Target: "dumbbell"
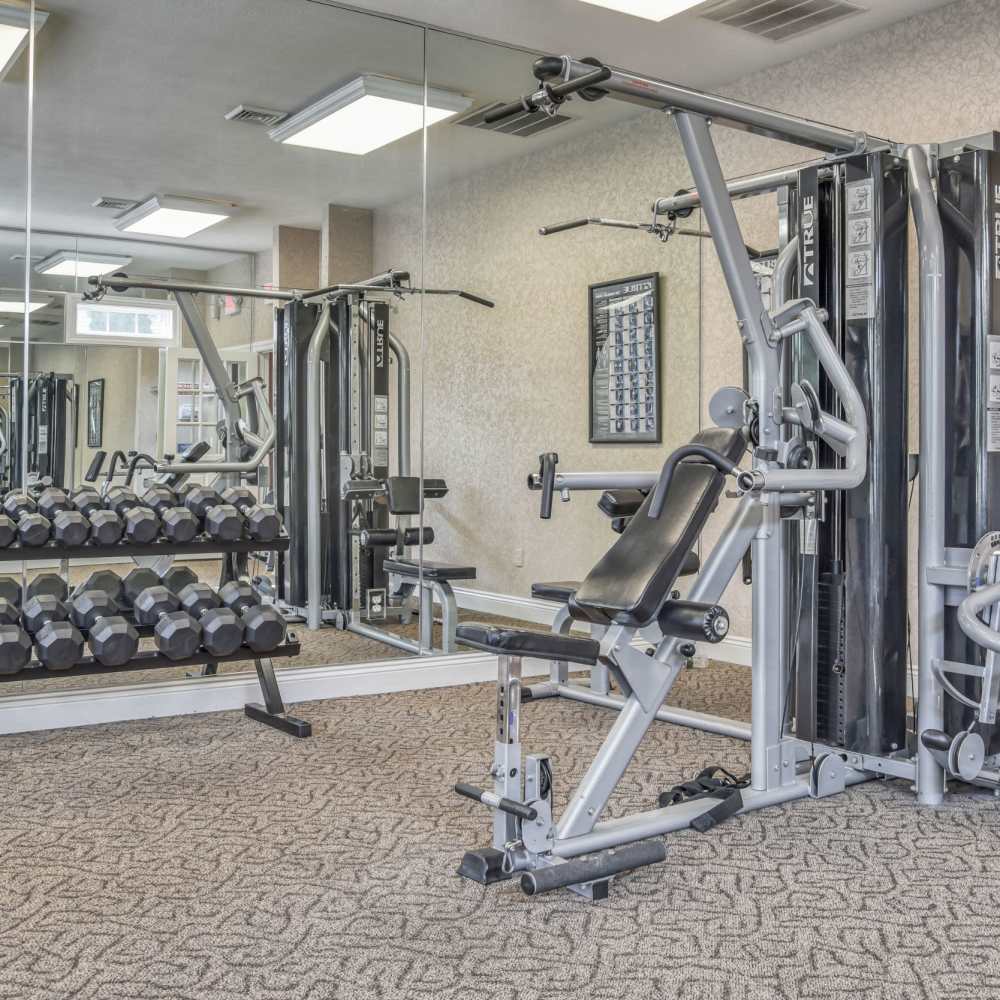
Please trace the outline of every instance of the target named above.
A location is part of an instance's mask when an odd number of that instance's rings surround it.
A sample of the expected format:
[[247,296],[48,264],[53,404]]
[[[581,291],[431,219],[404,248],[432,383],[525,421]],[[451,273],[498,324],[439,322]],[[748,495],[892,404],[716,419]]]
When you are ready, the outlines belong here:
[[143,494],[142,503],[150,508],[160,517],[163,535],[174,542],[185,543],[194,539],[201,529],[197,516],[180,504],[176,495],[169,487],[159,485],[150,488]]
[[139,636],[132,624],[119,614],[116,602],[102,590],[88,590],[74,597],[70,612],[70,619],[77,628],[88,631],[87,643],[96,660],[107,666],[122,666],[134,658],[139,648]]
[[23,545],[34,547],[43,546],[50,536],[51,522],[42,514],[38,513],[36,503],[25,493],[9,493],[4,501],[4,513],[17,524],[17,535]]
[[160,576],[160,583],[172,592],[179,595],[180,591],[190,584],[198,582],[197,574],[186,565],[173,565]]
[[244,636],[244,622],[231,608],[221,607],[221,599],[209,585],[202,583],[191,583],[184,587],[178,595],[181,608],[200,624],[202,631],[202,644],[205,650],[213,654],[223,656],[232,654],[241,646]]
[[90,536],[97,545],[108,546],[116,544],[121,538],[124,529],[124,525],[121,518],[111,510],[103,509],[95,509],[88,518],[90,526]]
[[69,670],[82,658],[84,643],[82,635],[72,622],[68,621],[68,610],[65,604],[50,594],[39,594],[26,601],[22,610],[22,619],[25,628],[33,637],[39,659],[49,670]]
[[68,596],[69,589],[65,580],[58,573],[41,573],[33,578],[26,586],[26,599],[42,595],[48,595],[54,597],[61,602],[65,602]]
[[37,511],[52,522],[59,511],[67,511],[73,508],[70,499],[63,490],[55,487],[49,487],[40,494],[37,501]]
[[12,544],[17,537],[17,527],[15,522],[6,514],[0,514],[0,548],[5,548]]
[[78,546],[84,544],[90,535],[92,528],[91,523],[85,515],[77,510],[62,509],[56,512],[51,522],[53,539],[61,545],[70,546]]
[[20,583],[12,577],[0,577],[0,599],[4,599],[19,609],[22,602],[22,593]]
[[99,494],[94,490],[80,490],[71,497],[74,508],[88,518],[96,511],[104,509],[104,504]]
[[125,536],[131,542],[139,544],[147,544],[153,541],[158,536],[160,529],[160,519],[153,510],[146,506],[138,505],[126,509],[122,515]]
[[117,604],[121,603],[123,595],[123,581],[118,575],[110,571],[94,571],[83,582],[74,589],[72,596],[74,600],[83,593],[89,591],[102,591]]
[[229,581],[219,590],[218,595],[223,604],[239,616],[244,623],[244,641],[254,652],[267,652],[279,647],[286,637],[286,621],[274,607],[261,605],[252,587],[244,581]]
[[201,644],[201,626],[187,612],[179,610],[179,598],[162,585],[148,587],[138,594],[133,605],[133,612],[137,623],[141,625],[154,625],[154,638],[158,650],[170,659],[178,660],[193,657]]
[[282,522],[276,508],[270,505],[259,505],[250,491],[243,487],[230,487],[221,494],[223,501],[237,508],[245,519],[247,531],[252,539],[265,542],[274,540],[280,534]]
[[140,593],[146,589],[157,586],[163,586],[176,595],[186,586],[198,581],[197,575],[187,566],[176,565],[171,567],[161,576],[148,567],[137,567],[129,572],[123,580],[119,596],[112,595],[117,602],[133,607]]
[[17,606],[4,598],[0,598],[0,675],[11,675],[19,673],[30,660],[32,647],[31,639],[20,625],[20,612]]
[[111,489],[105,496],[105,502],[108,508],[122,519],[127,511],[135,507],[141,506],[141,502],[131,489],[119,486]]
[[214,539],[226,542],[235,541],[243,537],[243,518],[238,509],[231,504],[224,502],[222,497],[214,490],[206,487],[194,487],[185,496],[185,506],[201,520],[205,531]]

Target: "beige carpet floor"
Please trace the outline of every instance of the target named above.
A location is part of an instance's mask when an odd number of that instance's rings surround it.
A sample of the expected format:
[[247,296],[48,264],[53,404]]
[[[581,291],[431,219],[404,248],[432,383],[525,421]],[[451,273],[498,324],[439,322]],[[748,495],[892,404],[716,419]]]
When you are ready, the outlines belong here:
[[[645,1000],[652,997],[691,1000],[962,1000],[1000,997],[996,913],[1000,892],[1000,805],[989,795],[968,792],[937,811],[919,807],[902,782],[870,783],[833,798],[808,800],[735,818],[708,834],[685,832],[669,837],[667,862],[620,879],[607,902],[591,906],[564,892],[528,899],[512,883],[485,889],[454,875],[464,848],[488,844],[489,812],[449,791],[455,779],[483,782],[491,753],[492,685],[302,704],[295,713],[313,721],[314,738],[294,741],[235,712],[13,736],[0,739],[0,997],[4,1000],[266,1000]],[[657,724],[616,792],[610,814],[652,807],[658,792],[710,763],[745,768],[748,748],[739,742]],[[523,732],[526,747],[553,753],[557,800],[562,805],[615,717],[609,712],[561,700],[525,706]],[[683,673],[673,703],[745,717],[749,701],[748,670],[715,666]]]

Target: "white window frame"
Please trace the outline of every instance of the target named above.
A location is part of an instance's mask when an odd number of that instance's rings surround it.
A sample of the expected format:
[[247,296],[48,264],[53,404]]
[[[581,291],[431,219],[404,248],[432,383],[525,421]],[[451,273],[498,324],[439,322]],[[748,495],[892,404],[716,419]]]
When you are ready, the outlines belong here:
[[64,326],[66,343],[101,346],[105,345],[158,348],[175,348],[180,342],[181,320],[179,308],[172,299],[158,299],[118,296],[101,300],[101,305],[112,308],[118,307],[169,312],[172,317],[172,336],[168,338],[104,333],[80,333],[77,329],[77,307],[84,302],[83,294],[66,292],[64,304]]

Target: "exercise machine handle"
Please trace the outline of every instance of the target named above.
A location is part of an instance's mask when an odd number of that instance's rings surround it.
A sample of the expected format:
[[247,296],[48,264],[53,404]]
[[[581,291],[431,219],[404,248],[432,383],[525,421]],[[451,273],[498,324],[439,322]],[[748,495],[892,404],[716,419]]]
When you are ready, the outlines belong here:
[[989,651],[1000,653],[1000,634],[984,622],[978,615],[1000,601],[1000,584],[994,584],[973,592],[964,598],[959,605],[957,613],[958,624],[967,637],[981,647]]
[[676,468],[682,462],[694,458],[698,458],[712,465],[725,475],[736,475],[739,470],[735,463],[715,450],[702,445],[688,445],[678,448],[669,455],[662,468],[647,513],[650,518],[656,519],[661,516]]
[[131,459],[125,479],[125,486],[130,487],[133,481],[135,473],[140,463],[144,463],[149,467],[156,470],[156,461],[149,455],[145,453],[135,453]]
[[552,235],[587,226],[593,221],[589,218],[581,218],[538,228],[539,234],[543,236]]
[[487,113],[483,119],[484,124],[493,124],[515,115],[537,111],[542,105],[557,106],[572,94],[588,89],[609,79],[612,74],[608,67],[599,66],[592,71],[572,80],[553,85],[544,84],[541,90],[534,94],[522,97]]
[[95,454],[83,478],[87,482],[95,482],[100,473],[107,454],[105,450],[98,450]]
[[555,481],[556,467],[559,461],[558,454],[554,452],[539,455],[540,468],[539,473],[540,488],[542,493],[540,515],[541,519],[551,519]]
[[537,819],[537,810],[520,802],[505,798],[466,783],[457,783],[454,787],[455,793],[472,800],[492,807],[509,814],[530,822]]

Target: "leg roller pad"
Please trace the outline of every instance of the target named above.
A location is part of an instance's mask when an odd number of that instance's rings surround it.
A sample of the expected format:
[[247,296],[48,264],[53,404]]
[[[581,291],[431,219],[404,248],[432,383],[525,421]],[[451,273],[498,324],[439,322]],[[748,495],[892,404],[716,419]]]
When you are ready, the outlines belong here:
[[475,851],[470,851],[465,854],[457,873],[461,876],[485,885],[511,880],[512,876],[502,871],[503,852],[492,848],[488,848]]

